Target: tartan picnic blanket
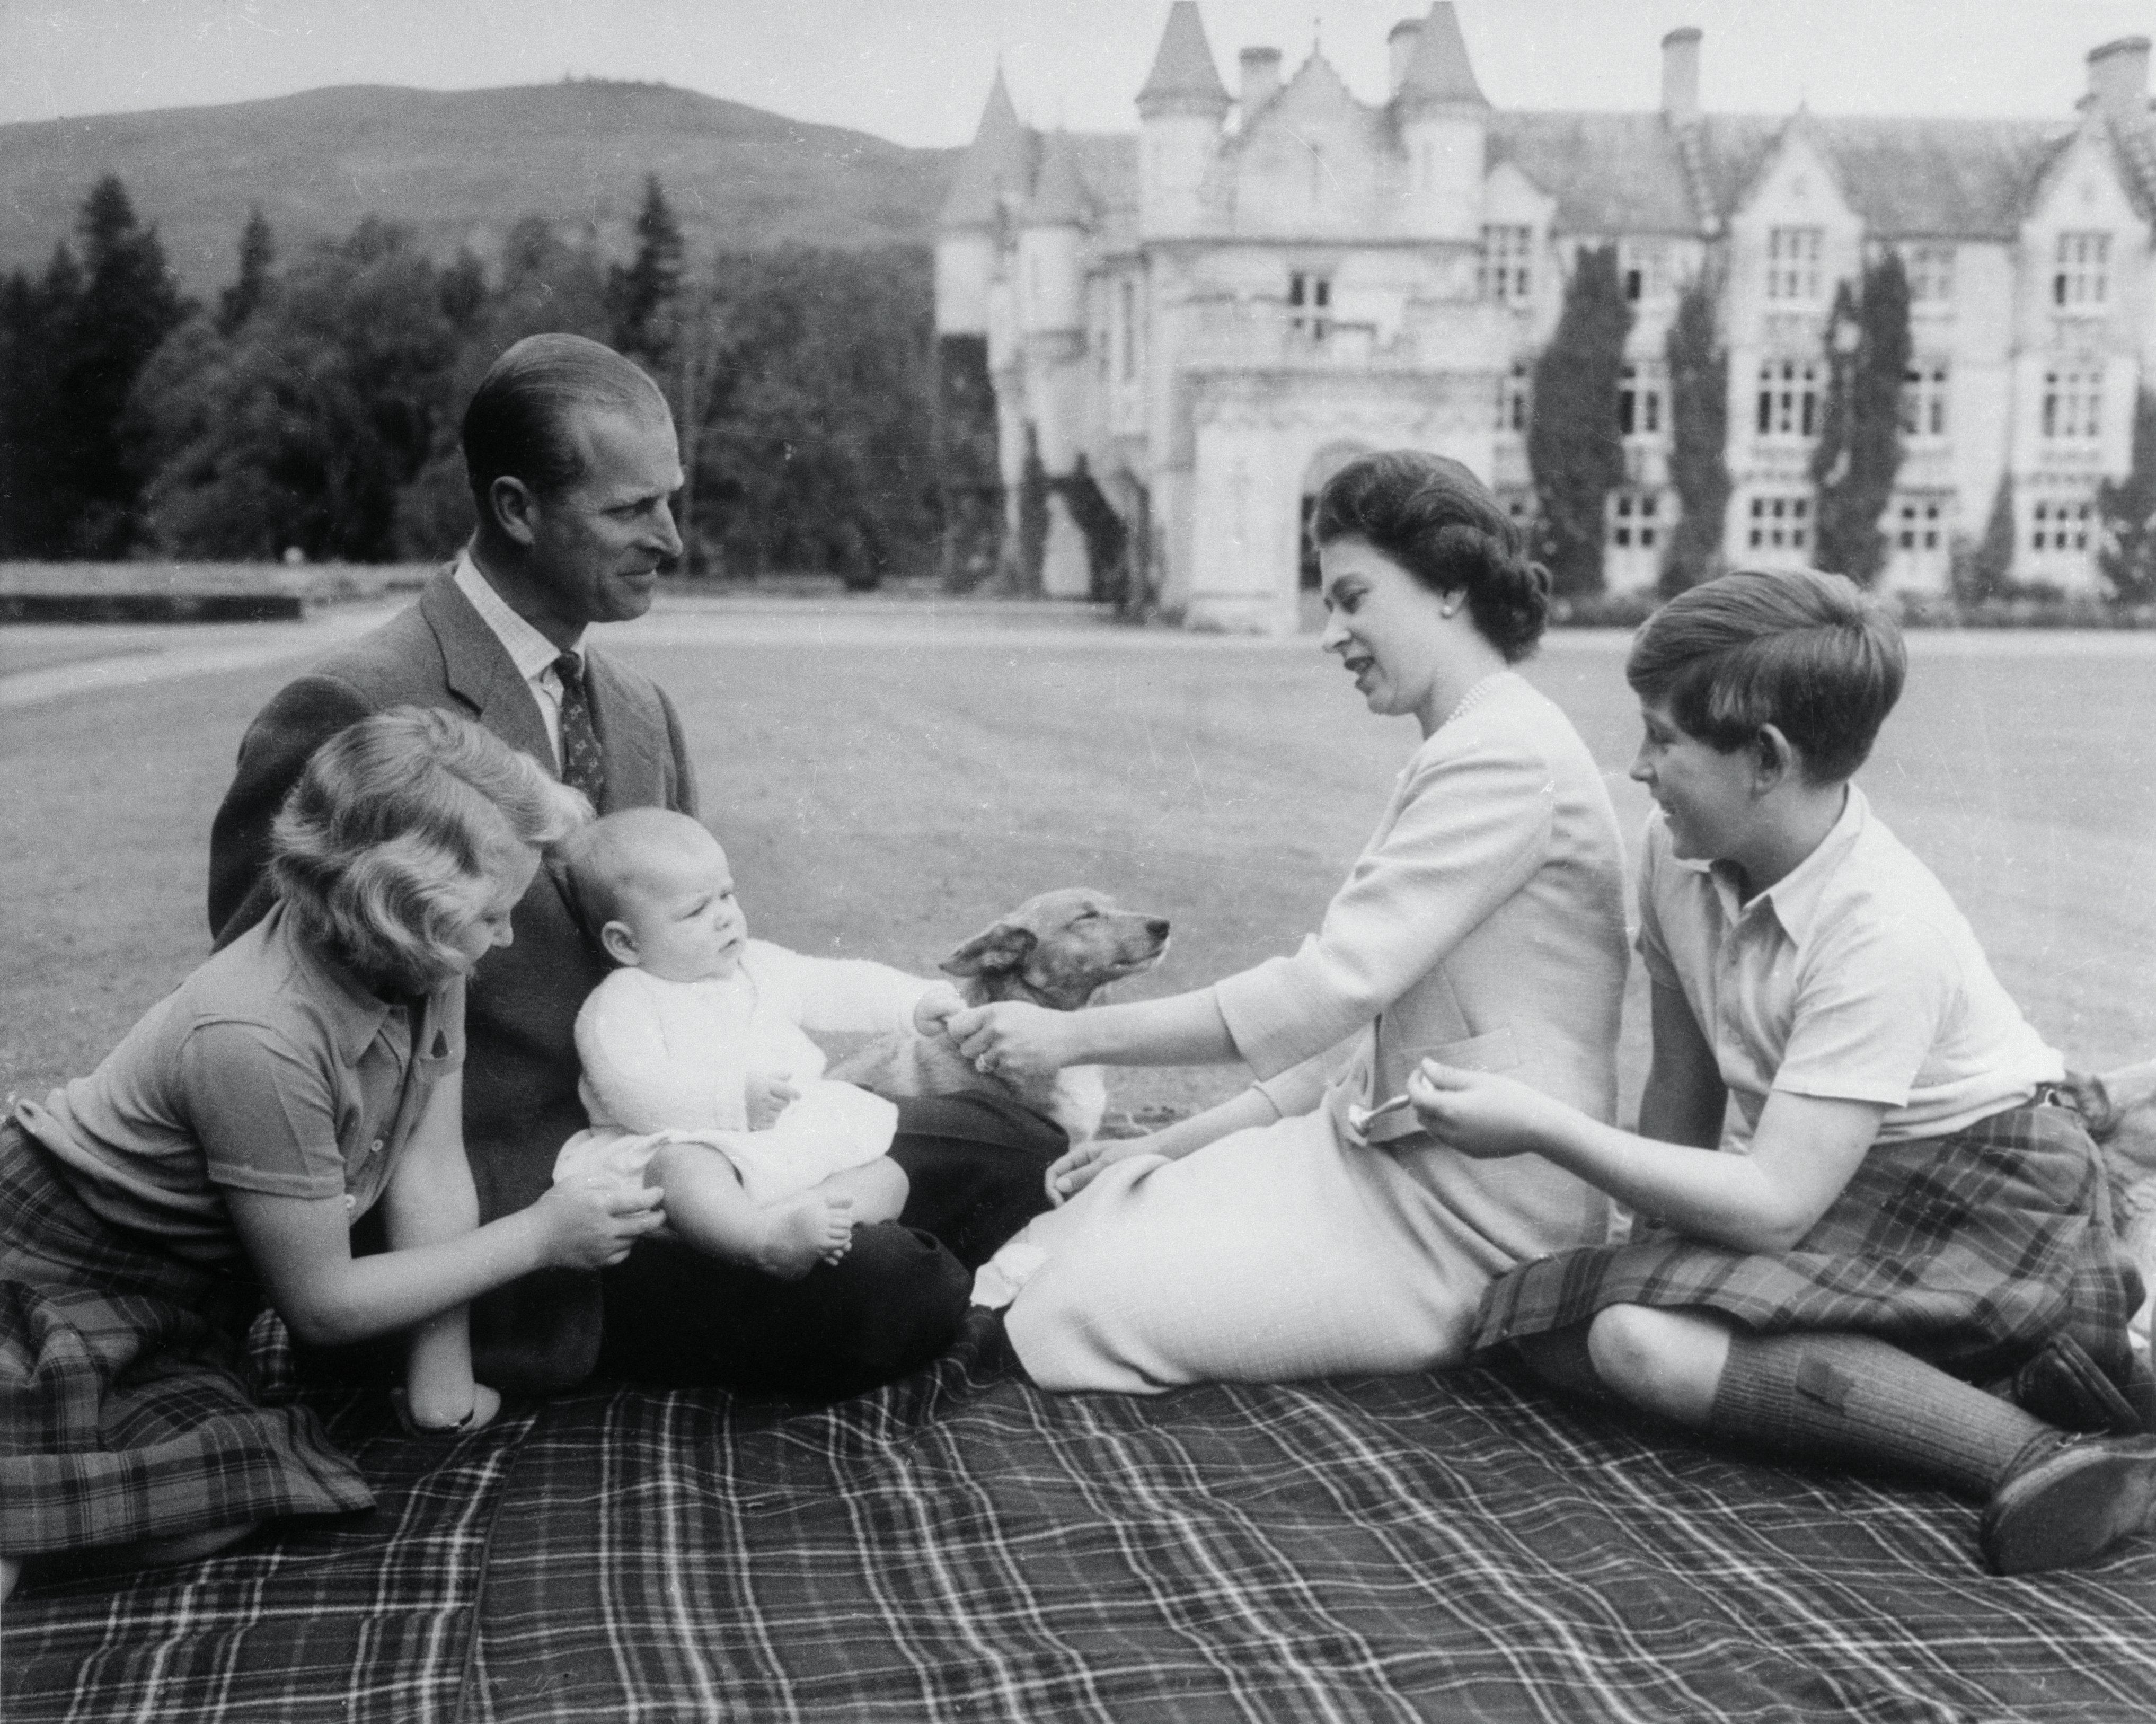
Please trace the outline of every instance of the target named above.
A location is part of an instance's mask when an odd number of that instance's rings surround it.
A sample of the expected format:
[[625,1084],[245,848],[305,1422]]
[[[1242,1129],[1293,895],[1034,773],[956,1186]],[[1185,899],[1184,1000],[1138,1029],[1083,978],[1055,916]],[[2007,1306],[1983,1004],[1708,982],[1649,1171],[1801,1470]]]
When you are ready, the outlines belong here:
[[547,1403],[449,1444],[405,1441],[376,1406],[346,1398],[324,1410],[378,1494],[371,1514],[287,1525],[190,1571],[28,1587],[0,1628],[0,1714],[14,1724],[126,1719],[483,1724],[583,1719],[1240,1721],[1452,1720],[2130,1720],[2156,1716],[2156,1541],[2075,1574],[2002,1581],[1979,1567],[1973,1506],[1946,1495],[1761,1464],[1573,1412],[1504,1368],[1279,1387],[1208,1386],[1152,1400],[1043,1395],[1011,1371],[994,1321],[978,1314],[957,1346],[928,1370],[872,1395],[806,1412],[711,1391],[598,1390]]

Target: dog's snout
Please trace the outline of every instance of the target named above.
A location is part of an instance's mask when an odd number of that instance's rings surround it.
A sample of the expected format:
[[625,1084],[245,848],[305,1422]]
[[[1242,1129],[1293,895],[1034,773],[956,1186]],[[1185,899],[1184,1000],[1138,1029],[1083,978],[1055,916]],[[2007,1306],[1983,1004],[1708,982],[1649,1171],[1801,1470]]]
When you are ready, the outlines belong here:
[[1151,918],[1145,924],[1148,934],[1157,939],[1166,939],[1170,933],[1171,925],[1168,919]]

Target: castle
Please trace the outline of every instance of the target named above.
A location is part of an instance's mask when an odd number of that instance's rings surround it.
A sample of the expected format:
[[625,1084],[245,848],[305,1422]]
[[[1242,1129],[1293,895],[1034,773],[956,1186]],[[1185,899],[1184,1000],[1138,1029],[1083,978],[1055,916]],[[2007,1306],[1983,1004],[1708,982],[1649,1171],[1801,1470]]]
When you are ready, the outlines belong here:
[[[984,340],[1008,507],[1031,446],[1051,479],[1083,467],[1137,540],[1163,605],[1195,626],[1279,633],[1296,627],[1302,519],[1316,488],[1358,452],[1410,445],[1460,459],[1524,517],[1532,494],[1525,450],[1532,359],[1553,332],[1578,250],[1614,244],[1632,313],[1620,411],[1628,477],[1609,499],[1604,580],[1615,591],[1656,582],[1675,517],[1666,337],[1683,285],[1711,269],[1728,360],[1727,558],[1753,564],[1808,558],[1815,507],[1809,462],[1824,399],[1824,331],[1836,287],[1883,247],[1899,250],[1910,281],[1912,356],[1902,402],[1905,457],[1886,517],[1887,588],[1943,589],[1954,540],[1979,535],[2010,476],[2015,579],[2093,588],[2096,486],[2128,466],[2136,394],[2156,345],[2149,284],[2156,178],[2145,37],[2097,48],[2076,116],[2043,121],[1719,116],[1700,107],[1701,32],[1681,28],[1663,39],[1660,112],[1497,112],[1481,93],[1450,3],[1394,27],[1386,100],[1361,100],[1317,50],[1287,79],[1276,49],[1244,49],[1237,91],[1223,84],[1194,0],[1174,0],[1150,75],[1137,95],[1138,136],[1043,133],[1021,124],[999,73],[940,215],[935,265],[938,334]],[[1052,594],[1088,591],[1086,548],[1060,488],[1050,488],[1042,581]]]

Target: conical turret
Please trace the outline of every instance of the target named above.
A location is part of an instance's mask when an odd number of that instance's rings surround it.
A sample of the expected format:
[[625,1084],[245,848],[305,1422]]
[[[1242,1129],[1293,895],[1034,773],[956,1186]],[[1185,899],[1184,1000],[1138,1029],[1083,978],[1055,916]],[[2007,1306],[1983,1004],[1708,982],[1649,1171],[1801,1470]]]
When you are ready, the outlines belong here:
[[1222,122],[1233,102],[1216,64],[1194,0],[1174,0],[1150,75],[1136,100],[1143,131],[1140,177],[1140,228],[1146,236],[1188,234],[1205,225],[1199,193],[1218,148]]

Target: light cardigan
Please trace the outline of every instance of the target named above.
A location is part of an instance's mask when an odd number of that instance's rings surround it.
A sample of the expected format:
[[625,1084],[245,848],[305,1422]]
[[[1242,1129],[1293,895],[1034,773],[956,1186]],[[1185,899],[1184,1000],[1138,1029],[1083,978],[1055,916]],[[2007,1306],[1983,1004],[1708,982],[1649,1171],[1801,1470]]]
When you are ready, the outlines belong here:
[[[1514,672],[1495,677],[1471,709],[1427,738],[1403,769],[1374,834],[1313,935],[1291,956],[1276,958],[1215,985],[1214,997],[1239,1052],[1260,1077],[1259,1088],[1284,1117],[1325,1106],[1344,1138],[1346,1104],[1398,1095],[1421,1058],[1511,1075],[1604,1121],[1614,1118],[1615,1056],[1628,958],[1622,841],[1603,775],[1563,713]],[[1528,1256],[1601,1234],[1608,1209],[1600,1194],[1537,1156],[1479,1162],[1439,1149],[1404,1112],[1376,1123],[1370,1133],[1507,1256]]]

